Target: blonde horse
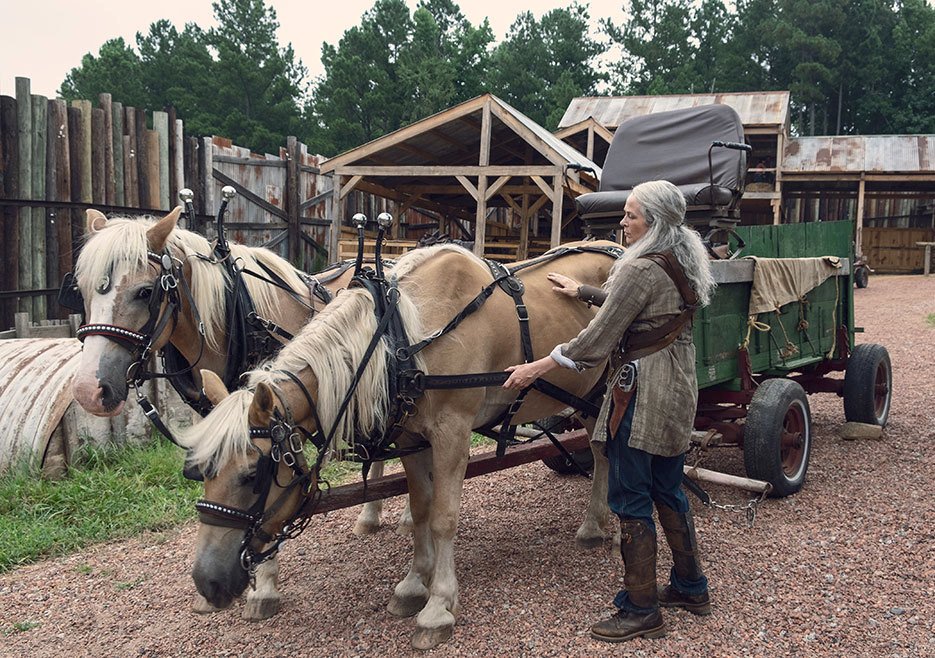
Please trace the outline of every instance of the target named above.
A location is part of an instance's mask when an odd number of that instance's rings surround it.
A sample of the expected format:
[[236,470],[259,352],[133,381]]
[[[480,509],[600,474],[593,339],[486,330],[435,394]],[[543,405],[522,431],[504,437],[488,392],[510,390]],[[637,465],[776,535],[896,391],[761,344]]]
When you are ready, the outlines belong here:
[[[249,388],[229,394],[218,378],[205,375],[206,392],[216,405],[213,412],[182,435],[180,441],[190,449],[192,460],[207,474],[193,575],[198,591],[217,608],[226,606],[249,585],[248,571],[283,530],[294,534],[308,488],[315,493],[315,472],[309,475],[302,452],[292,451],[297,462],[282,457],[282,444],[274,441],[273,423],[285,418],[290,426],[314,432],[317,418],[323,432],[332,429],[332,446],[353,443],[355,435],[382,431],[391,402],[386,387],[389,347],[382,341],[364,370],[343,416],[338,411],[377,327],[372,296],[362,288],[349,288],[308,323],[299,335],[264,367],[249,374]],[[497,421],[517,395],[498,386],[449,390],[427,390],[404,420],[401,447],[423,438],[432,448],[402,457],[409,488],[414,554],[409,571],[396,587],[388,603],[389,612],[403,616],[418,614],[412,644],[421,650],[433,647],[450,638],[458,611],[458,584],[455,572],[454,545],[464,476],[469,454],[471,430]],[[399,310],[410,341],[414,342],[438,330],[492,281],[489,269],[481,260],[461,248],[445,245],[411,252],[400,259],[390,273],[399,286]],[[516,305],[510,296],[495,291],[483,307],[417,355],[415,365],[427,375],[495,372],[522,360]],[[554,293],[545,272],[555,271],[596,287],[604,283],[614,259],[598,253],[578,253],[522,270],[534,354],[540,355],[577,334],[593,317],[597,310]],[[601,536],[608,517],[606,498],[607,461],[598,449],[589,512],[577,536]],[[602,367],[579,373],[561,369],[547,379],[577,396],[584,396],[600,381]],[[513,422],[529,422],[560,411],[566,405],[532,390]]]
[[[150,317],[149,299],[160,276],[161,264],[149,256],[167,250],[175,262],[181,263],[181,273],[192,296],[180,295],[181,305],[174,321],[168,322],[151,344],[154,352],[171,345],[192,368],[191,392],[196,396],[202,389],[200,368],[223,376],[228,367],[227,293],[231,281],[224,266],[209,261],[213,247],[204,236],[177,227],[181,207],[158,220],[119,218],[108,219],[97,210],[87,210],[86,241],[76,263],[77,282],[83,298],[88,325],[122,328],[138,333]],[[272,272],[291,289],[292,293],[248,275],[243,277],[258,314],[296,335],[311,314],[311,307],[320,308],[324,304],[311,294],[309,285],[288,262],[266,249],[231,244],[232,257],[250,271]],[[99,334],[85,337],[81,360],[73,382],[73,396],[86,411],[99,416],[114,416],[122,411],[128,395],[127,372],[137,356],[126,345]],[[257,587],[250,592],[243,616],[249,619],[264,619],[278,611],[280,598],[277,588],[277,562],[272,559],[257,572]],[[333,294],[347,286],[353,272],[349,271],[322,284]],[[195,601],[195,611],[207,613],[215,609],[202,599]],[[361,517],[372,518],[374,513],[368,509]],[[204,324],[203,338],[198,323]],[[159,310],[166,313],[164,303]],[[240,372],[228,373],[236,377]]]

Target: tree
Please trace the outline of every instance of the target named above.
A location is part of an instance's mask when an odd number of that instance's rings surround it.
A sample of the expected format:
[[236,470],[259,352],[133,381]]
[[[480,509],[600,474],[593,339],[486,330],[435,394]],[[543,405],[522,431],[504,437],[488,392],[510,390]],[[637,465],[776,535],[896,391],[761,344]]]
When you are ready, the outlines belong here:
[[141,63],[138,54],[119,37],[107,41],[102,45],[97,56],[88,53],[83,56],[80,66],[72,69],[67,75],[60,87],[59,94],[67,100],[82,99],[95,99],[102,93],[111,93],[115,100],[122,102],[126,105],[145,106],[150,97],[141,79]]
[[606,77],[594,67],[593,61],[605,51],[605,45],[590,37],[588,23],[589,17],[587,8],[575,2],[569,8],[552,10],[538,20],[528,11],[520,14],[512,25],[506,39],[496,47],[492,56],[489,83],[491,91],[537,122],[550,129],[555,128],[572,98],[596,93],[598,84]]

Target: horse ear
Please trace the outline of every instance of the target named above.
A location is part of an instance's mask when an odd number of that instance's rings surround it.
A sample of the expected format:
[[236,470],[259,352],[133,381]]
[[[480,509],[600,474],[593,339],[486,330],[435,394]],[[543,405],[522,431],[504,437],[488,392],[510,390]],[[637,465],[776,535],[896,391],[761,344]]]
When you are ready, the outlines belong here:
[[273,392],[267,384],[261,382],[257,384],[251,404],[249,409],[248,416],[251,425],[260,426],[264,426],[268,424],[272,416],[274,409],[274,399]]
[[147,232],[147,238],[150,250],[157,252],[162,251],[170,233],[176,228],[179,217],[182,210],[182,206],[176,206],[172,211],[153,225]]
[[86,233],[90,235],[99,231],[106,227],[107,221],[106,216],[98,210],[90,208],[86,210]]
[[230,395],[224,383],[218,375],[211,370],[202,369],[200,372],[202,379],[202,384],[205,394],[211,403],[216,406],[225,398]]

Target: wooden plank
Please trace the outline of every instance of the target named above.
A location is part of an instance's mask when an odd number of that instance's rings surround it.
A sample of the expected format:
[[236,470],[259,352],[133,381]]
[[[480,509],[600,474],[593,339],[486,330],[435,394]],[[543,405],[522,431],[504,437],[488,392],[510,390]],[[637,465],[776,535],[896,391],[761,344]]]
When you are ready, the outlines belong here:
[[286,148],[287,153],[285,185],[285,212],[288,224],[288,261],[300,269],[304,269],[304,263],[300,262],[300,251],[301,245],[299,237],[300,233],[299,217],[300,213],[300,197],[298,164],[301,157],[297,137],[289,135],[287,139]]
[[511,176],[500,176],[493,184],[489,186],[487,190],[486,195],[487,200],[499,192],[502,187],[510,180]]
[[93,203],[106,205],[106,198],[105,166],[104,139],[105,131],[104,110],[94,107],[91,111],[91,167],[92,197]]
[[225,185],[229,185],[235,188],[239,194],[247,200],[271,214],[287,223],[290,221],[286,211],[271,204],[245,187],[239,182],[215,168],[213,173],[213,177]]
[[181,143],[180,139],[181,123],[177,118],[176,109],[171,106],[167,109],[168,145],[168,207],[172,208],[178,205],[178,189],[185,186],[179,184],[181,167]]
[[531,215],[529,211],[529,194],[524,194],[522,198],[522,207],[520,210],[520,239],[517,251],[517,260],[524,260],[528,258],[529,250],[529,227]]
[[[270,167],[283,169],[287,167],[287,163],[282,160],[268,160],[250,157],[241,157],[221,155],[215,155],[212,160],[215,164],[219,163],[239,165],[254,167]],[[316,168],[299,167],[303,170],[310,169],[315,170]]]
[[112,146],[114,166],[114,186],[115,190],[114,205],[121,206],[125,205],[124,150],[123,148],[124,144],[123,136],[124,132],[124,116],[122,103],[114,102],[112,105],[111,121],[112,129]]
[[214,180],[216,171],[213,166],[214,146],[212,138],[208,137],[203,137],[200,142],[200,161],[199,166],[200,170],[201,182],[196,193],[200,193],[203,203],[203,213],[209,215],[215,215],[217,208],[215,201],[215,187]]
[[864,226],[865,192],[865,180],[861,178],[858,188],[858,192],[856,216],[855,239],[855,255],[862,255],[862,235]]
[[559,246],[561,239],[562,217],[564,194],[562,182],[562,176],[554,176],[552,201],[553,205],[550,244],[551,249]]
[[329,264],[340,260],[339,247],[341,228],[343,221],[345,200],[340,194],[342,186],[342,176],[336,173],[333,177],[332,202],[332,221],[328,241]]
[[185,173],[186,169],[185,150],[184,122],[180,119],[176,119],[174,123],[175,127],[174,132],[174,173],[172,177],[172,186],[170,190],[171,197],[170,202],[173,207],[179,202],[178,195],[178,191],[188,186]]
[[145,112],[141,109],[136,109],[133,113],[136,141],[135,150],[136,154],[135,159],[137,174],[139,201],[139,207],[155,208],[157,201],[150,196],[150,180],[149,153]]
[[[19,185],[19,170],[17,100],[9,96],[0,96],[0,196],[7,199],[20,198]],[[3,265],[0,269],[0,289],[7,290],[17,289],[19,261],[19,225],[21,213],[17,207],[1,207],[0,212],[2,243],[0,250]],[[0,321],[5,328],[11,326],[18,302],[14,299],[0,300]]]
[[337,168],[337,173],[344,175],[358,175],[370,177],[452,177],[457,175],[470,176],[486,175],[491,176],[528,176],[532,175],[551,176],[556,174],[557,168],[553,166],[529,165],[493,165],[485,167],[462,165],[428,165],[424,166],[349,166]]
[[[77,129],[74,135],[71,135],[72,141],[71,145],[73,165],[78,164],[78,192],[80,196],[76,200],[88,203],[93,203],[92,178],[92,117],[90,101],[82,100],[75,100],[71,102],[73,108],[77,109]],[[75,189],[74,175],[72,181],[73,193]]]
[[[46,196],[46,169],[48,125],[48,100],[45,96],[31,95],[33,125],[32,152],[32,178],[33,198],[44,200]],[[46,289],[46,254],[47,244],[46,233],[47,213],[45,207],[34,207],[32,211],[32,242],[30,246],[32,265],[32,277],[30,289]],[[47,319],[47,299],[43,296],[37,296],[32,299],[32,313],[35,321]]]
[[[562,168],[566,163],[563,157],[551,146],[544,140],[523,124],[507,110],[496,103],[492,103],[492,110],[495,116],[508,126],[527,143],[557,167]],[[552,171],[543,175],[550,175],[555,173],[555,166]],[[569,172],[570,177],[575,177],[575,175]]]
[[[477,188],[465,177],[461,175],[457,175],[456,178],[461,184],[464,189],[472,196],[475,202],[479,201],[479,193]],[[487,198],[489,199],[489,195]]]
[[156,134],[155,139],[154,157],[156,176],[159,184],[156,186],[158,203],[155,207],[168,211],[172,206],[169,191],[170,186],[169,179],[170,168],[169,153],[169,135],[168,114],[163,111],[153,111],[153,129]]
[[145,135],[147,159],[146,164],[148,188],[148,197],[150,201],[150,207],[154,208],[165,209],[162,202],[161,161],[161,155],[160,134],[154,130],[146,130]]
[[483,257],[485,250],[487,203],[486,191],[487,187],[487,176],[483,175],[478,175],[477,200],[478,198],[475,225],[474,246],[473,250],[476,255]]
[[[28,78],[16,77],[15,81],[17,108],[17,120],[19,155],[18,171],[20,199],[33,199],[32,180],[32,159],[33,155],[32,140],[32,105],[30,89],[31,82]],[[32,228],[32,209],[21,209],[18,222],[20,251],[19,255],[17,284],[14,289],[27,290],[32,288],[32,264],[31,260]],[[17,304],[18,312],[32,312],[32,299],[20,298]]]
[[343,185],[341,189],[340,196],[343,199],[354,190],[363,178],[363,176],[359,175],[354,175]]
[[138,154],[138,140],[136,130],[136,109],[132,107],[124,107],[124,157],[126,206],[139,208],[141,205],[139,175],[139,169],[137,164]]
[[100,108],[103,112],[104,131],[102,136],[103,141],[104,175],[104,203],[108,205],[116,205],[116,189],[115,166],[113,139],[113,106],[111,93],[100,93],[99,98]]
[[[403,494],[408,491],[404,472],[369,480],[365,491],[362,483],[358,482],[333,488],[324,492],[320,503],[312,513],[318,514]],[[534,442],[509,448],[501,459],[496,457],[496,449],[472,456],[469,460],[465,475],[466,479],[536,461],[560,454],[558,449],[547,439],[543,438]],[[578,430],[556,436],[568,452],[575,452],[589,448],[589,438],[585,430]]]
[[[71,201],[70,155],[68,129],[68,109],[64,100],[57,99],[50,102],[49,109],[49,150],[48,165],[53,173],[48,177],[50,185],[46,197],[58,201]],[[49,261],[48,278],[51,284],[60,282],[66,273],[72,269],[72,211],[66,210],[49,213],[55,222],[48,233],[48,257]]]
[[547,196],[551,197],[553,193],[552,187],[547,184],[540,176],[531,176],[531,178],[543,193]]
[[489,166],[489,160],[491,144],[491,134],[492,128],[491,109],[492,101],[489,96],[483,105],[481,127],[479,154],[478,166],[485,167]]

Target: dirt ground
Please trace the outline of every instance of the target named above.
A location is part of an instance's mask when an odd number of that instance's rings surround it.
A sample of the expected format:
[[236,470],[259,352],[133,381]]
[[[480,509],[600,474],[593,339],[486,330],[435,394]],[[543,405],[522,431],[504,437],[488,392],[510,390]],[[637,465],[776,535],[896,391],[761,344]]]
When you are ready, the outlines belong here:
[[[669,634],[662,639],[606,645],[589,639],[588,626],[611,611],[610,601],[622,582],[622,568],[609,546],[589,552],[577,551],[572,540],[587,499],[588,483],[581,478],[558,476],[537,463],[467,481],[456,549],[462,610],[452,640],[430,653],[440,656],[891,656],[908,657],[935,656],[935,505],[931,496],[935,458],[935,278],[873,276],[869,288],[855,291],[859,341],[885,344],[893,361],[894,389],[890,421],[881,440],[850,442],[837,437],[844,418],[840,399],[832,395],[810,396],[815,439],[807,481],[798,495],[764,502],[751,529],[741,515],[693,505],[715,614],[701,619],[682,611],[665,611]],[[283,610],[274,618],[257,623],[241,620],[242,600],[226,611],[203,617],[190,611],[195,590],[190,575],[196,526],[93,547],[77,554],[24,567],[0,577],[0,656],[409,656],[413,620],[392,618],[384,609],[392,588],[408,567],[411,542],[388,525],[376,535],[360,538],[350,533],[357,510],[348,509],[315,520],[303,536],[285,546],[281,556]],[[704,465],[742,475],[741,451],[720,451]],[[738,490],[712,487],[709,492],[720,502],[743,503],[747,496]],[[660,548],[660,580],[671,565],[667,549]],[[403,503],[395,499],[388,507],[398,513]]]

